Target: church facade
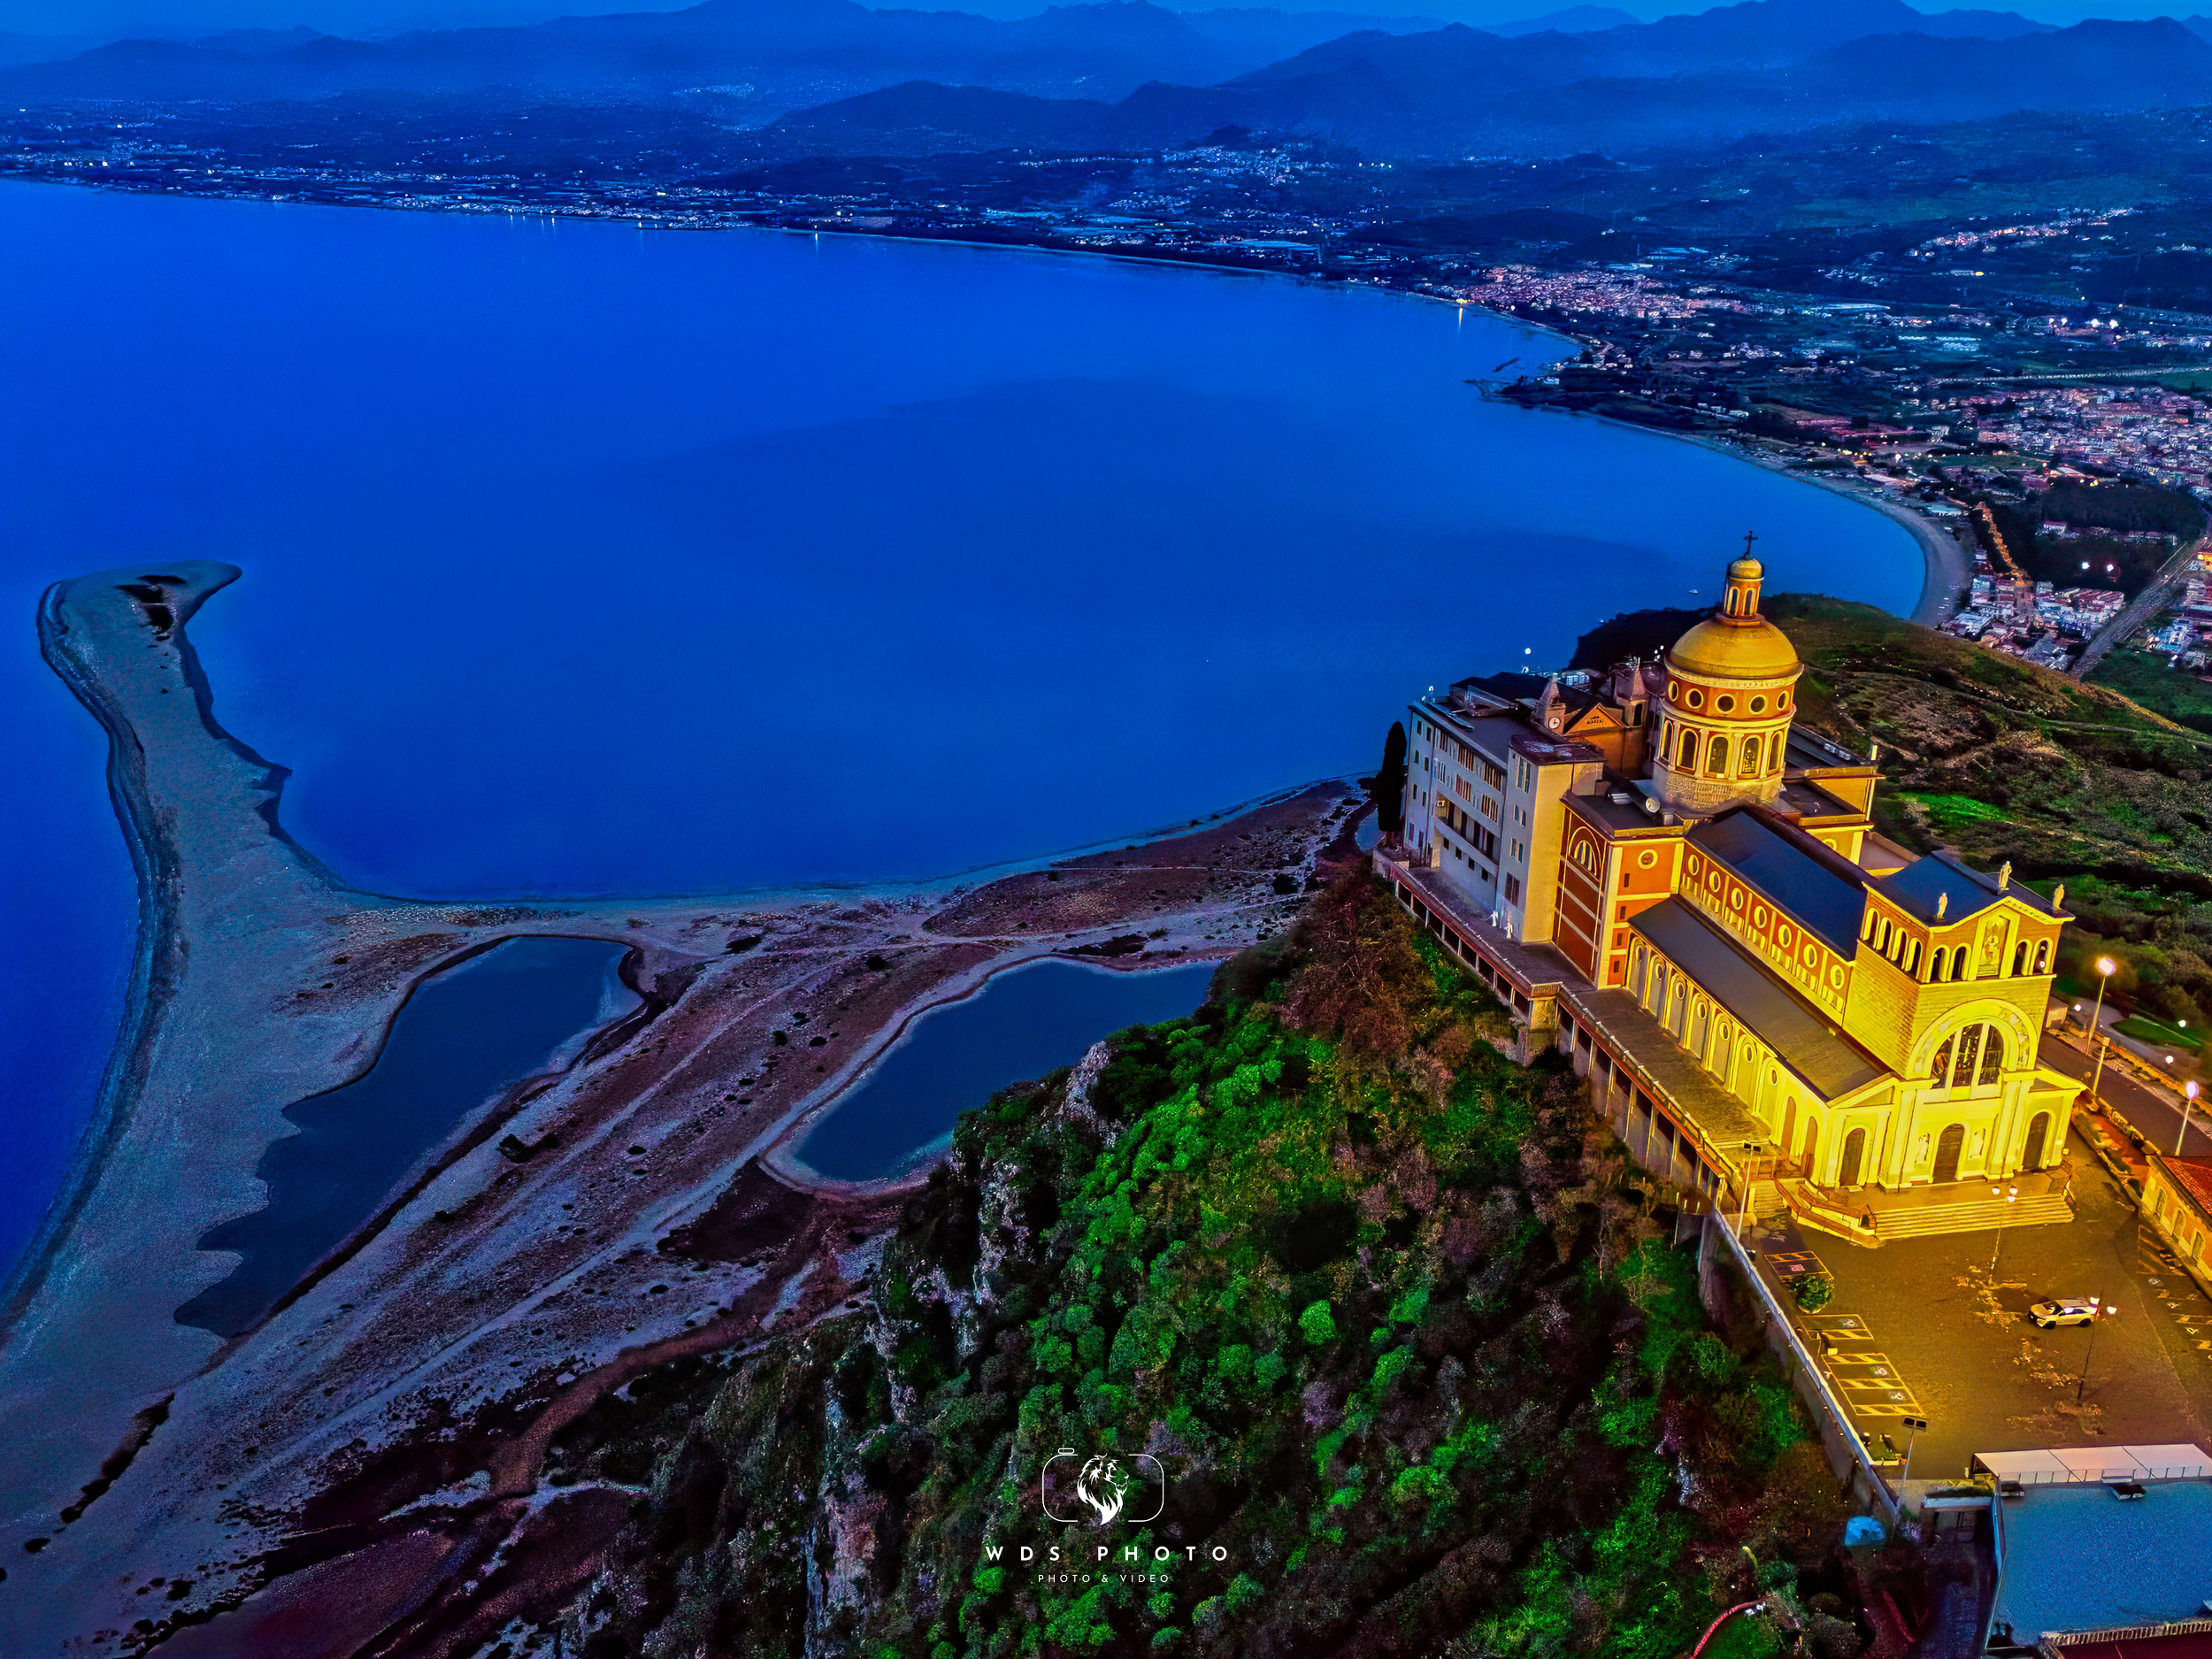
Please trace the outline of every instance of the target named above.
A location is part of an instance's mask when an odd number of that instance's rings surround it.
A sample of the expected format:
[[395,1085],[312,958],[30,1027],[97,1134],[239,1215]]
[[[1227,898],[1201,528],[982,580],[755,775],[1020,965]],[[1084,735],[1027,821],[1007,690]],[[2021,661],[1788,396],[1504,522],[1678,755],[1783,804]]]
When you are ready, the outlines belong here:
[[1554,679],[1536,698],[1508,698],[1469,680],[1410,704],[1403,859],[1418,878],[1400,896],[1422,912],[1459,917],[1467,950],[1486,950],[1482,973],[1525,1016],[1544,973],[1572,1041],[1606,1024],[1661,1039],[1695,1071],[1671,1109],[1714,1162],[1734,1167],[1749,1150],[1773,1172],[1841,1192],[1995,1181],[2058,1162],[2080,1083],[2039,1061],[2064,902],[1940,854],[1918,857],[1876,833],[1870,817],[1876,764],[1794,724],[1801,662],[1787,636],[1761,612],[1762,565],[1747,555],[1730,565],[1721,604],[1654,664],[1631,661],[1573,687]]

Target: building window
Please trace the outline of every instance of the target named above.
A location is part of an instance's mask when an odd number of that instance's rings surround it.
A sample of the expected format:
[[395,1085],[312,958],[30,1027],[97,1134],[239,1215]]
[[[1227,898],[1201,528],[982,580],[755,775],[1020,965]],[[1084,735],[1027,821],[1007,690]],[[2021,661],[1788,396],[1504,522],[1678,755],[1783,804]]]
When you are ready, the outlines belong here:
[[2000,1081],[2005,1057],[2005,1040],[2001,1031],[1994,1025],[1984,1026],[1980,1068],[1977,1081],[1979,1086],[1991,1086]]
[[1728,770],[1729,743],[1726,737],[1716,734],[1709,746],[1707,770],[1714,776],[1725,777]]
[[1505,895],[1508,902],[1517,904],[1520,902],[1521,895],[1520,884],[1517,877],[1508,873],[1505,879],[1504,885]]
[[1686,771],[1694,771],[1696,765],[1699,746],[1698,733],[1694,730],[1686,730],[1682,734],[1678,763],[1681,768]]
[[1717,697],[1715,704],[1717,711],[1723,713],[1732,712],[1733,708],[1733,699],[1732,695],[1724,695]]
[[2029,958],[2029,943],[2024,940],[2016,946],[2012,970],[2012,977],[2024,977],[2026,973]]
[[2033,972],[2036,976],[2043,975],[2047,972],[2049,961],[2050,942],[2047,939],[2039,943],[2035,956]]
[[1750,702],[1750,709],[1752,713],[1755,715],[1764,712],[1766,706],[1766,699],[1763,696],[1754,696]]

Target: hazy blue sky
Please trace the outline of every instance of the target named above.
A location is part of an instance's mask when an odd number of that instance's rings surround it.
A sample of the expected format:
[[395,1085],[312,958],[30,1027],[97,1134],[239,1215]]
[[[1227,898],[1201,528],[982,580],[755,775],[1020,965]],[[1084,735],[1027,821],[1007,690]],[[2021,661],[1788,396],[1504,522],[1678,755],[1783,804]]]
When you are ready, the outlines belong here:
[[[403,27],[518,24],[566,13],[675,10],[679,6],[649,0],[0,0],[0,32],[108,37],[131,33],[180,35],[245,27],[282,28],[300,24],[343,34]],[[1338,10],[1446,17],[1477,22],[1510,20],[1554,10],[1541,0],[1290,0],[1295,10]],[[2173,12],[2170,0],[1985,0],[1991,9],[2010,9],[2039,19],[2067,24],[2085,16],[2147,18]],[[971,9],[1002,15],[1043,8],[1017,0],[902,0],[933,9]],[[1606,0],[1622,9],[1647,18],[1705,8],[1660,0]],[[1182,0],[1179,9],[1196,9],[1207,0]],[[1219,4],[1252,4],[1264,0],[1217,0]]]

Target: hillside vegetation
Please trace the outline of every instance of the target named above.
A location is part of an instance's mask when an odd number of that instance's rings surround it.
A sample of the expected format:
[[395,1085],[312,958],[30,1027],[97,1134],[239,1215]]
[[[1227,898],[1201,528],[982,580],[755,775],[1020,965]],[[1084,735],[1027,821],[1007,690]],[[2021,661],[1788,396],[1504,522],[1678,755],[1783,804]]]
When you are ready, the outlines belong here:
[[[1229,964],[1197,1017],[1121,1033],[1076,1071],[1005,1091],[961,1121],[951,1156],[911,1202],[878,1271],[873,1302],[748,1354],[666,1369],[602,1404],[555,1446],[555,1479],[634,1485],[634,1521],[611,1568],[565,1618],[566,1650],[588,1655],[843,1655],[969,1659],[1018,1655],[1681,1655],[1720,1608],[1770,1589],[1775,1613],[1732,1639],[1732,1652],[1778,1653],[1792,1625],[1823,1655],[1859,1652],[1861,1589],[1916,1574],[1911,1545],[1855,1565],[1841,1552],[1839,1486],[1748,1316],[1709,1326],[1694,1288],[1694,1253],[1667,1248],[1647,1187],[1558,1061],[1525,1070],[1498,1054],[1503,1013],[1356,868],[1315,897],[1295,931]],[[1164,1513],[1099,1530],[1052,1524],[1040,1512],[1040,1471],[1060,1448],[1156,1457],[1168,1474]]]

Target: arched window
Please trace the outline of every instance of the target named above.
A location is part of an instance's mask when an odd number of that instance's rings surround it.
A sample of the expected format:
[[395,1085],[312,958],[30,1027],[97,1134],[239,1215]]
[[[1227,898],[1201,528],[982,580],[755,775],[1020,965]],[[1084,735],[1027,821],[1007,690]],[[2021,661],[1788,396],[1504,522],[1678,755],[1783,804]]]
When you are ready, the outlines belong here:
[[1863,916],[1862,941],[1870,941],[1873,938],[1878,921],[1877,914],[1870,907]]
[[1708,750],[1707,770],[1715,776],[1725,777],[1728,770],[1729,741],[1724,736],[1716,735],[1710,741]]
[[1922,956],[1922,943],[1916,940],[1911,944],[1906,966],[1907,972],[1916,977]]
[[2035,975],[2041,976],[2048,972],[2050,949],[2050,941],[2047,940],[2039,942],[2035,955],[2033,972]]
[[1931,1068],[1931,1081],[1933,1087],[1939,1088],[1949,1087],[1951,1068],[1955,1039],[1947,1038],[1937,1048]]
[[1873,942],[1877,952],[1886,954],[1892,931],[1890,922],[1886,918],[1882,918],[1878,924]]
[[1778,733],[1770,737],[1768,746],[1767,770],[1770,774],[1777,773],[1781,770],[1782,759],[1782,737]]
[[1732,617],[1737,614],[1738,602],[1738,594],[1732,588],[1727,595],[1725,602],[1725,613]]
[[2029,946],[2027,941],[2023,941],[2016,946],[2012,972],[2013,977],[2023,977],[2026,972],[2029,956]]
[[1685,770],[1694,770],[1698,756],[1698,733],[1694,730],[1686,730],[1682,733],[1679,753],[1679,766]]
[[1949,977],[1953,981],[1962,981],[1970,978],[1969,968],[1969,947],[1961,944],[1953,954],[1952,971]]
[[1640,1005],[1643,1003],[1647,963],[1646,956],[1641,946],[1638,946],[1632,953],[1630,972],[1630,987]]
[[2005,1058],[2005,1040],[2000,1029],[1993,1025],[1985,1026],[1979,1071],[1977,1081],[1981,1086],[1992,1085],[2000,1081]]
[[1740,760],[1739,765],[1740,775],[1748,778],[1758,772],[1760,747],[1759,740],[1755,736],[1746,740],[1742,746]]

